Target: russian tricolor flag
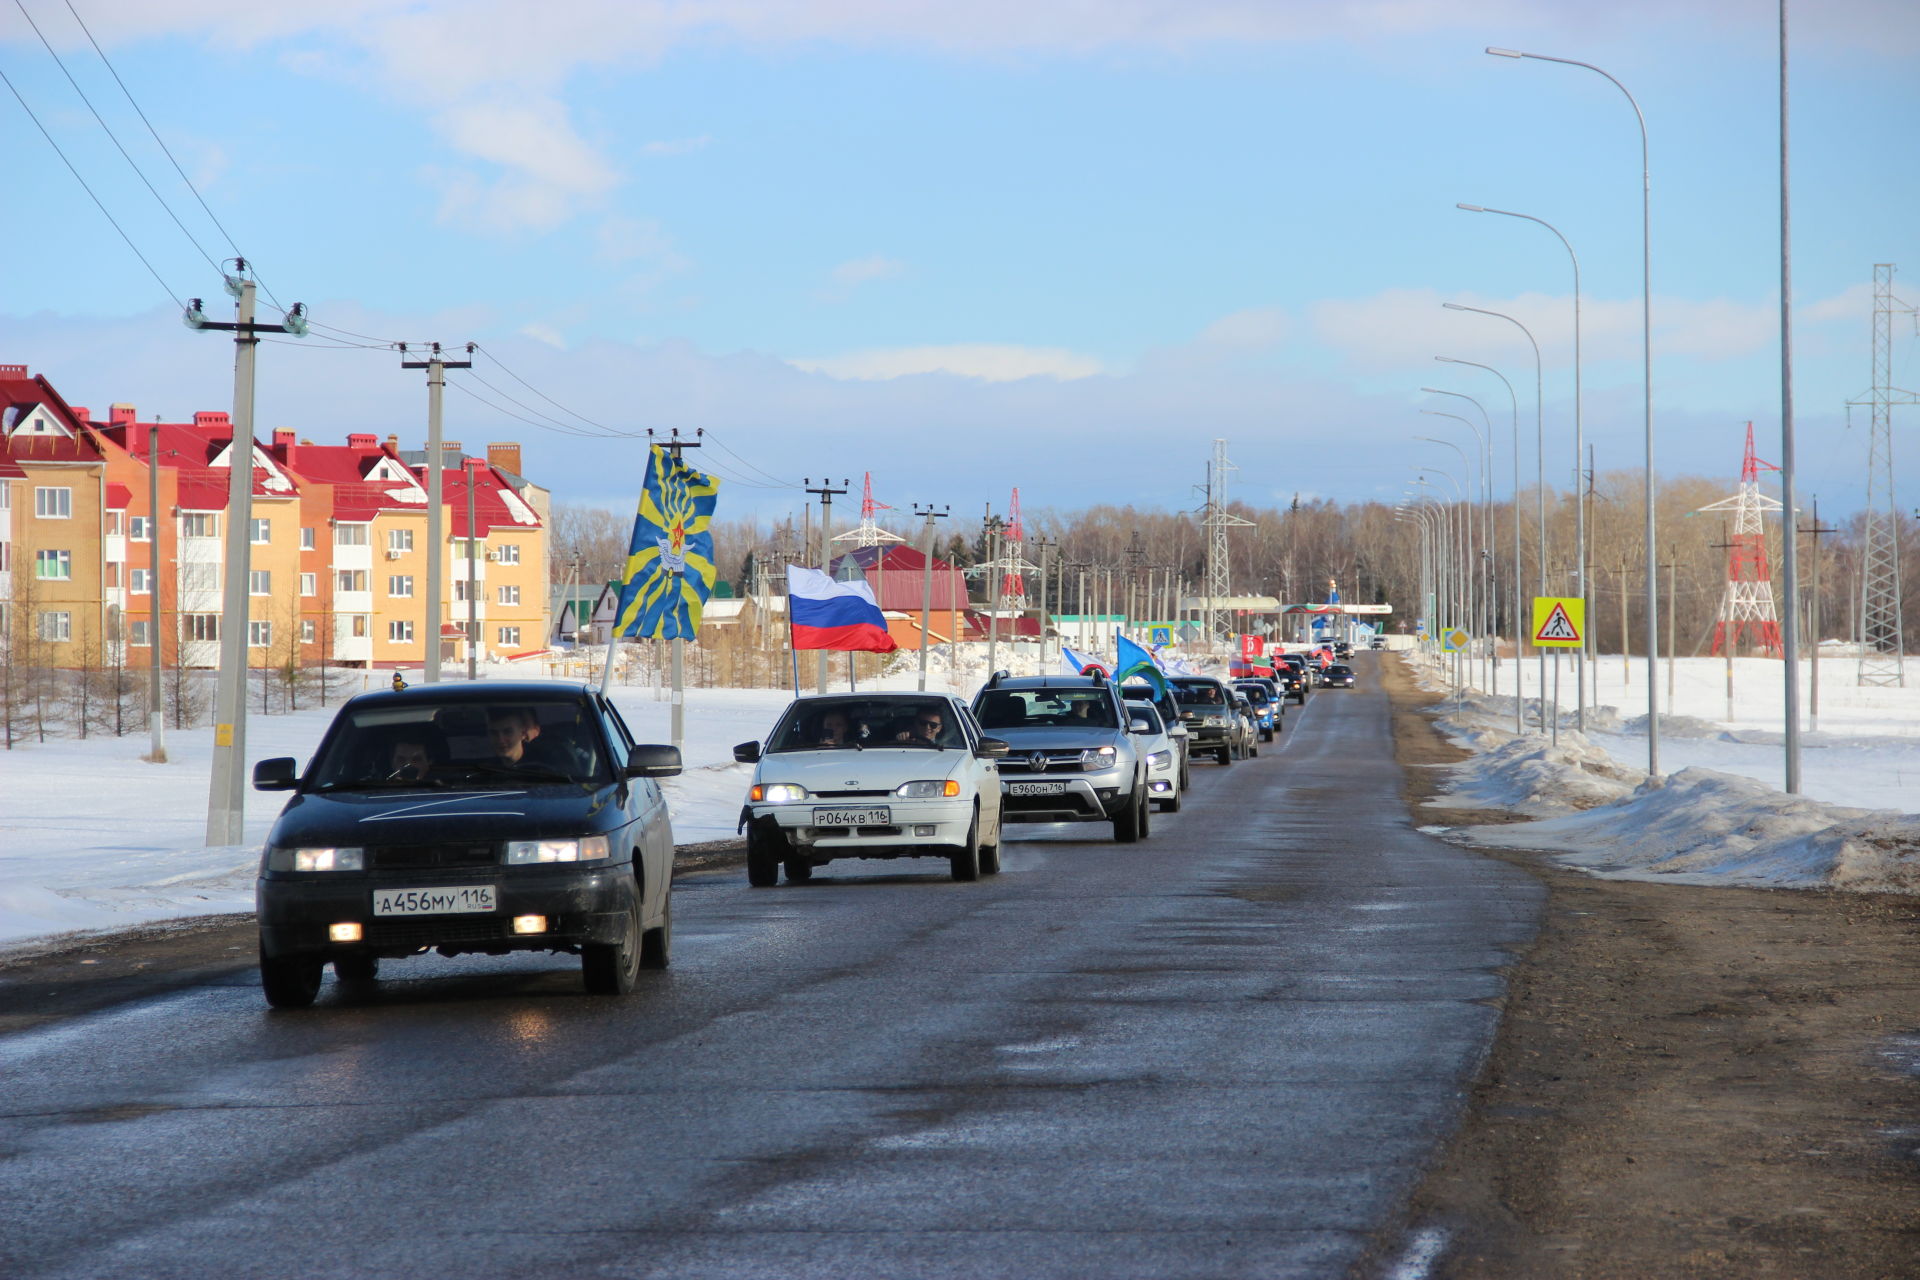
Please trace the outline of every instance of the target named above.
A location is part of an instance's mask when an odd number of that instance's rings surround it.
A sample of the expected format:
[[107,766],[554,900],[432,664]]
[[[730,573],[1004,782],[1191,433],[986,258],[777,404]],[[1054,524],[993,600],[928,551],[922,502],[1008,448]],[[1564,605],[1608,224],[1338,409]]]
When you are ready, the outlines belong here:
[[863,581],[839,582],[819,570],[791,565],[787,566],[788,606],[793,649],[800,650],[891,652],[899,647],[888,632],[883,613],[876,604],[870,587]]

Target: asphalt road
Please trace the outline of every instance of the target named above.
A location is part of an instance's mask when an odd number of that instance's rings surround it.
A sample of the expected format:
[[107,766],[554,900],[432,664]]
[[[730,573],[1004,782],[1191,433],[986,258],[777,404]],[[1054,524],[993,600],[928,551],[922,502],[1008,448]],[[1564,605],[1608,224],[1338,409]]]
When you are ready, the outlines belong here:
[[625,999],[586,997],[571,958],[517,957],[390,962],[378,995],[354,1004],[330,987],[313,1011],[268,1013],[249,967],[0,1038],[0,1276],[38,1276],[1324,1276],[1344,1274],[1394,1224],[1494,1033],[1498,965],[1531,935],[1543,896],[1530,876],[1418,834],[1403,811],[1383,695],[1371,687],[1318,693],[1256,761],[1200,766],[1186,812],[1155,817],[1148,842],[1116,847],[1099,827],[1014,828],[1000,877],[957,885],[938,862],[833,864],[808,885],[750,891],[740,871],[691,874],[676,884],[674,966]]

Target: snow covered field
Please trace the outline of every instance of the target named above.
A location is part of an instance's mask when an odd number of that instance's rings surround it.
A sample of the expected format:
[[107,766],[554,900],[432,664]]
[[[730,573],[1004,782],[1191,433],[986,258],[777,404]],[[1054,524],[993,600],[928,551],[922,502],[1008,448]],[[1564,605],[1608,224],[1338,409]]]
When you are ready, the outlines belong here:
[[[1908,688],[1858,687],[1854,661],[1829,657],[1822,661],[1818,731],[1805,731],[1811,696],[1809,664],[1801,667],[1802,772],[1799,796],[1784,794],[1783,673],[1778,660],[1738,659],[1730,677],[1723,658],[1676,659],[1669,702],[1667,663],[1659,665],[1661,785],[1647,786],[1646,663],[1604,658],[1595,663],[1599,696],[1589,695],[1587,734],[1576,733],[1571,664],[1561,667],[1557,746],[1538,732],[1539,665],[1522,664],[1528,732],[1514,736],[1513,663],[1503,664],[1497,699],[1479,691],[1481,671],[1442,727],[1481,754],[1454,768],[1453,792],[1443,806],[1508,807],[1545,819],[1534,824],[1465,828],[1460,835],[1477,843],[1557,851],[1561,861],[1605,876],[1680,882],[1920,892],[1920,818],[1913,785],[1920,781],[1920,664]],[[1426,665],[1428,684],[1443,687],[1438,664]]]
[[[285,797],[247,792],[246,845],[218,848],[203,846],[213,731],[204,727],[167,733],[168,765],[143,763],[149,744],[146,735],[50,741],[0,752],[0,950],[69,931],[116,929],[181,917],[250,910],[259,849]],[[763,737],[791,698],[786,690],[689,690],[686,713],[685,774],[665,782],[677,842],[685,844],[732,837],[751,768],[732,761],[733,744]],[[306,761],[338,708],[271,716],[248,716],[248,762],[285,754]],[[615,686],[615,700],[632,730],[645,741],[670,740],[670,707],[658,689]],[[912,667],[882,684],[912,689]],[[490,673],[497,678],[526,678],[526,672],[504,667]],[[932,685],[944,688],[942,671]]]

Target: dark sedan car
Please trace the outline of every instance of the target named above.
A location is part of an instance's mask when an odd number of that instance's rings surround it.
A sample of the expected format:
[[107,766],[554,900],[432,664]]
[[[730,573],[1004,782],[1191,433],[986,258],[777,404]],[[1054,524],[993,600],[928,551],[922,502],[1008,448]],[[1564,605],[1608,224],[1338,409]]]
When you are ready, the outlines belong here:
[[588,990],[613,995],[631,990],[641,967],[666,967],[670,941],[673,843],[665,800],[655,779],[680,773],[679,752],[671,746],[637,745],[613,704],[588,685],[537,682],[434,685],[360,695],[343,705],[303,775],[292,758],[265,759],[254,767],[255,788],[294,792],[269,834],[257,883],[261,979],[267,999],[275,1007],[303,1007],[315,1000],[327,962],[343,982],[371,983],[381,961],[436,950],[443,955],[539,950],[579,954]]
[[1341,687],[1350,689],[1355,687],[1355,676],[1351,667],[1343,664],[1334,664],[1327,667],[1322,673],[1321,682],[1324,687]]

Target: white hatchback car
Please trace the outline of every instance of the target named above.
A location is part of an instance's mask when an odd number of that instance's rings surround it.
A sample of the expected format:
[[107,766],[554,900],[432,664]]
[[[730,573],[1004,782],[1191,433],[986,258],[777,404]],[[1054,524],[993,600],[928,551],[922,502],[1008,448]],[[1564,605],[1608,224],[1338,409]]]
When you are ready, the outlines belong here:
[[808,880],[814,868],[840,858],[942,857],[948,860],[954,880],[970,881],[998,871],[1001,836],[1001,786],[994,760],[1006,755],[1007,743],[985,737],[968,707],[952,696],[927,693],[855,693],[799,697],[787,708],[766,741],[741,744],[734,749],[735,760],[757,765],[741,818],[747,833],[748,883],[761,887],[776,884],[783,863],[789,883]]
[[1162,812],[1177,812],[1181,809],[1183,795],[1180,747],[1168,735],[1167,727],[1152,702],[1128,700],[1126,707],[1130,717],[1148,720],[1151,727],[1148,732],[1139,734],[1138,750],[1148,759],[1148,796]]

